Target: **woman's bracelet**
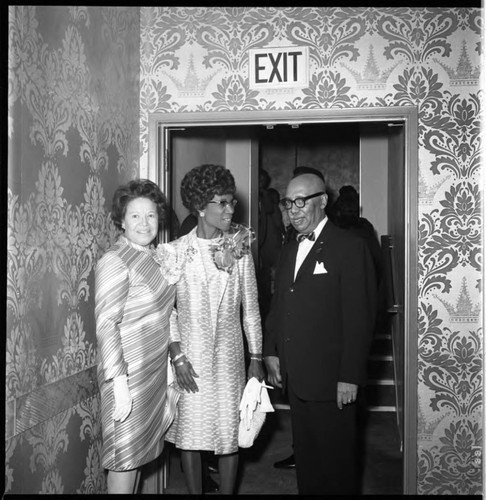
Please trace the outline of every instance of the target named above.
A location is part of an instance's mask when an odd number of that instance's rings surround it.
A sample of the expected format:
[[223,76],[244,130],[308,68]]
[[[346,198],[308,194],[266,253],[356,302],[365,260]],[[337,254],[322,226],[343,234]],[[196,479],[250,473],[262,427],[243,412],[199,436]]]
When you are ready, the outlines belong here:
[[181,352],[180,353],[175,356],[175,357],[171,359],[172,363],[174,363],[179,359],[184,356],[185,356],[185,354]]
[[251,355],[250,358],[252,360],[256,360],[261,362],[262,360],[262,356],[260,355]]

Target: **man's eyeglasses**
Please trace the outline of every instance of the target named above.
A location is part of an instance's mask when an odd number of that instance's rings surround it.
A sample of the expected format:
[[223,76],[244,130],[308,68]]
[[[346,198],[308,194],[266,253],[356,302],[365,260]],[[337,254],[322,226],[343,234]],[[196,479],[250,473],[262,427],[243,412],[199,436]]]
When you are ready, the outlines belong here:
[[304,197],[299,197],[293,200],[291,200],[287,198],[282,199],[279,203],[285,210],[290,210],[292,207],[292,203],[293,205],[294,203],[297,208],[304,208],[306,204],[307,200],[311,199],[318,196],[325,194],[325,192],[318,192],[311,195]]
[[230,201],[226,200],[213,200],[208,202],[208,204],[210,203],[215,204],[224,209],[229,206],[234,207],[237,203],[238,202],[237,199],[234,199]]

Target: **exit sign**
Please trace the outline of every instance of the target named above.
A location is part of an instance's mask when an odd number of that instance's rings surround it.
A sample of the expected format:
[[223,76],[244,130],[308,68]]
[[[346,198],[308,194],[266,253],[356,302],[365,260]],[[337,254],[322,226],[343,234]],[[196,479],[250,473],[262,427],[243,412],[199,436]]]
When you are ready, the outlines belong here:
[[262,49],[249,49],[249,66],[250,88],[257,89],[264,89],[290,87],[304,87],[308,86],[309,80],[309,58],[308,47],[274,47]]

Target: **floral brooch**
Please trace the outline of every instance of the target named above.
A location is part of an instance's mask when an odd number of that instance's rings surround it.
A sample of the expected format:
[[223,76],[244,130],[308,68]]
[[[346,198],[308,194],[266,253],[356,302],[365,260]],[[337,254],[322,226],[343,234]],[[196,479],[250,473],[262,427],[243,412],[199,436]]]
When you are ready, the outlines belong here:
[[251,248],[251,244],[255,239],[255,234],[253,229],[242,224],[232,224],[227,232],[223,233],[223,235],[211,244],[210,249],[215,264],[218,269],[225,271],[231,275],[235,262],[244,256],[250,253]]

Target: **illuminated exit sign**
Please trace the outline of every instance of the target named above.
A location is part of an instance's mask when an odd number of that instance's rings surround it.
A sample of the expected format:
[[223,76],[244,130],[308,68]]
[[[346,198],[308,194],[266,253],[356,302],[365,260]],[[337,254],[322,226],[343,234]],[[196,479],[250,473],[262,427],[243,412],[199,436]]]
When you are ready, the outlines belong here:
[[307,87],[309,80],[309,60],[308,47],[273,47],[262,49],[249,49],[249,66],[250,88],[257,89],[264,89],[290,87]]

